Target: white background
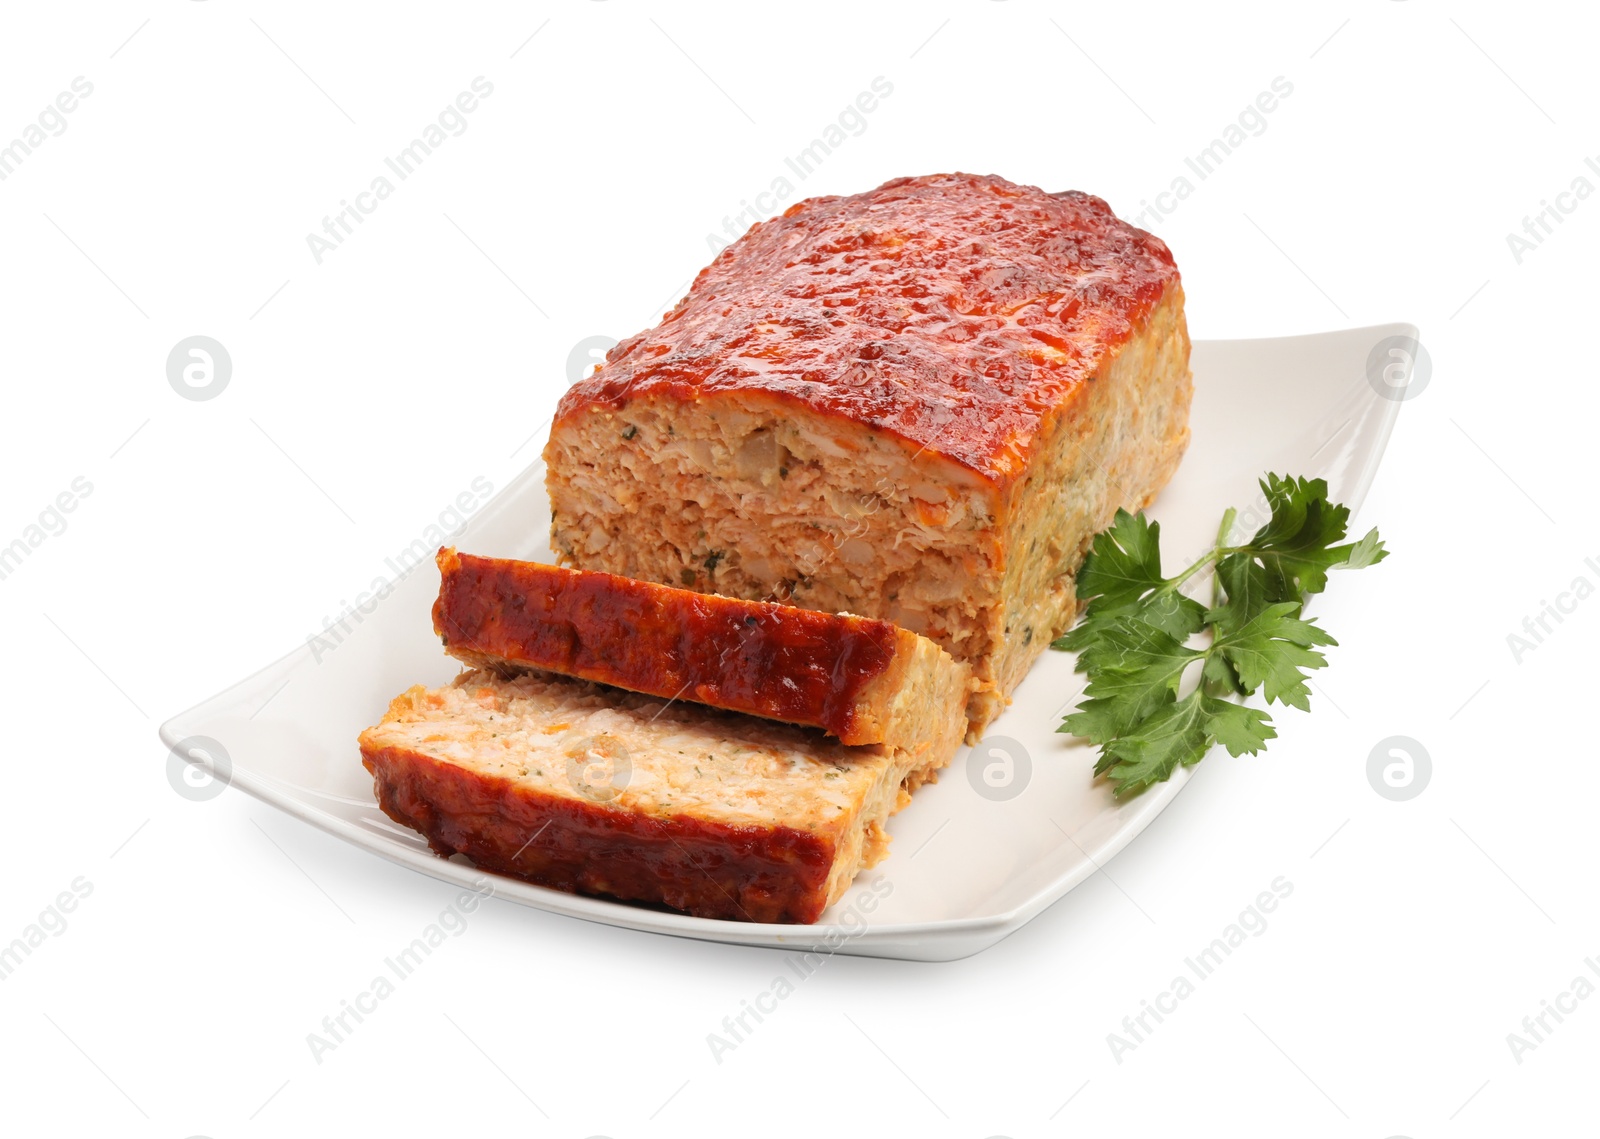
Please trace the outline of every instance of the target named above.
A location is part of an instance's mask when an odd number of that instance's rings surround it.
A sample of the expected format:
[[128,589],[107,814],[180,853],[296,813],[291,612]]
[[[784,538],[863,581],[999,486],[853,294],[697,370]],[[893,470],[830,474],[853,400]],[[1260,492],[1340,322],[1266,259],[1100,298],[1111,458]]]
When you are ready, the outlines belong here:
[[[1024,3],[733,5],[253,5],[152,0],[148,3],[8,6],[0,33],[0,141],[18,134],[81,75],[94,90],[0,185],[5,397],[0,544],[10,542],[81,475],[93,491],[0,587],[10,644],[0,941],[10,941],[79,876],[94,891],[0,988],[0,1103],[6,1132],[232,1136],[443,1131],[614,1137],[741,1131],[951,1136],[1193,1133],[1372,1137],[1570,1133],[1589,1116],[1600,999],[1587,1000],[1518,1064],[1505,1040],[1598,956],[1592,598],[1517,662],[1506,637],[1582,574],[1595,584],[1593,278],[1600,200],[1586,199],[1519,265],[1505,239],[1600,156],[1591,23],[1574,8],[1404,3],[1153,7]],[[863,190],[897,175],[959,169],[1098,193],[1132,217],[1279,75],[1294,93],[1155,230],[1176,251],[1196,338],[1276,335],[1404,319],[1422,327],[1434,378],[1404,412],[1364,514],[1396,551],[1381,568],[1338,578],[1317,615],[1340,639],[1312,715],[1278,714],[1281,736],[1261,758],[1211,757],[1178,801],[1109,868],[1000,945],[952,965],[837,958],[719,1065],[704,1038],[773,980],[777,955],[616,930],[492,902],[338,1050],[314,1062],[305,1039],[449,902],[455,891],[320,834],[236,792],[194,803],[169,787],[155,725],[301,642],[478,475],[501,487],[530,460],[576,341],[644,328],[681,294],[722,226],[879,75],[894,92],[793,196]],[[1119,1065],[1105,1039],[1279,874],[1296,886],[1261,936]],[[453,137],[319,265],[305,239],[479,75],[494,88]],[[234,360],[230,386],[209,402],[180,399],[164,375],[169,349],[194,333],[218,338]],[[1432,755],[1432,782],[1411,802],[1387,802],[1366,781],[1368,751],[1402,733]]]

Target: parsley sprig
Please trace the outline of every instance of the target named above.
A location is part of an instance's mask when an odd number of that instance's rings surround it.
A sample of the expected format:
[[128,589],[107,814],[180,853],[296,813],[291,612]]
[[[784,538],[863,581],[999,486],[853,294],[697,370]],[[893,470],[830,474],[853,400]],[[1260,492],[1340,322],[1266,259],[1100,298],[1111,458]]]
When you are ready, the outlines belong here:
[[[1236,702],[1262,689],[1267,700],[1309,711],[1307,673],[1328,663],[1317,649],[1338,643],[1301,612],[1308,597],[1325,589],[1331,568],[1363,568],[1388,556],[1375,528],[1357,542],[1343,543],[1350,510],[1329,500],[1326,481],[1268,474],[1260,482],[1271,512],[1270,520],[1242,545],[1226,545],[1237,514],[1227,509],[1213,547],[1173,578],[1162,577],[1158,523],[1119,510],[1111,527],[1097,535],[1077,578],[1077,596],[1088,604],[1079,623],[1051,647],[1078,652],[1077,670],[1089,676],[1084,699],[1058,730],[1088,739],[1101,749],[1094,773],[1109,775],[1118,797],[1169,779],[1179,765],[1195,765],[1218,743],[1235,756],[1258,753],[1275,734],[1268,712]],[[1210,566],[1216,571],[1210,607],[1181,592],[1183,585]],[[1180,698],[1180,684],[1198,666],[1198,682]],[[1210,640],[1194,643],[1205,632]]]

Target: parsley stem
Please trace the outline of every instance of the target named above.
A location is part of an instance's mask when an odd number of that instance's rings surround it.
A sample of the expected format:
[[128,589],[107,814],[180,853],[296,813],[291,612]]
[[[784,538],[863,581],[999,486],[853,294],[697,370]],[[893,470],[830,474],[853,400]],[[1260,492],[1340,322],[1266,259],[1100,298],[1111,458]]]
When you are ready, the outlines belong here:
[[1214,547],[1174,578],[1168,579],[1154,590],[1152,596],[1169,593],[1175,591],[1192,576],[1224,555],[1234,551],[1219,545]]
[[[1219,527],[1216,544],[1219,549],[1226,541],[1230,533],[1237,514],[1236,509],[1230,506],[1226,509]],[[1213,576],[1212,608],[1220,607],[1222,598],[1221,591],[1220,576]]]
[[1230,506],[1225,512],[1218,531],[1217,540],[1217,546],[1221,548],[1226,541],[1233,526],[1237,513],[1236,508]]
[[1170,593],[1176,590],[1193,575],[1214,562],[1229,554],[1250,549],[1248,545],[1236,547],[1223,545],[1236,517],[1236,509],[1231,507],[1225,512],[1215,545],[1197,560],[1172,579],[1167,579],[1151,593],[1151,597]]

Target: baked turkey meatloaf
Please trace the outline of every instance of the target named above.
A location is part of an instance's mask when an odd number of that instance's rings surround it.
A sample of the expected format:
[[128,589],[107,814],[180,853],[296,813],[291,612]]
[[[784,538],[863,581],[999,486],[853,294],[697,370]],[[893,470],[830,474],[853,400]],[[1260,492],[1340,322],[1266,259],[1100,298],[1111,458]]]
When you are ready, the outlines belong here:
[[464,555],[448,547],[437,554],[442,583],[433,611],[434,628],[452,657],[505,674],[534,668],[595,681],[655,696],[689,701],[822,729],[847,744],[911,744],[925,734],[926,724],[963,715],[970,671],[933,642],[884,621],[704,594],[599,572],[573,570],[531,562]]
[[1179,274],[1164,242],[1117,219],[1103,200],[1080,192],[1048,193],[991,176],[951,175],[898,179],[865,194],[804,200],[723,250],[658,326],[616,345],[594,375],[572,386],[559,405],[546,449],[554,550],[562,564],[729,595],[883,619],[930,638],[974,668],[977,690],[968,704],[972,739],[997,715],[1034,660],[1075,616],[1074,577],[1092,537],[1119,509],[1147,505],[1174,472],[1188,440],[1189,346]]
[[847,888],[860,868],[877,863],[887,851],[886,819],[952,756],[967,722],[958,708],[905,747],[847,747],[811,729],[600,686],[591,682],[538,672],[507,678],[481,670],[464,673],[445,689],[413,688],[394,700],[384,719],[359,737],[363,762],[374,777],[379,805],[392,818],[423,833],[439,855],[465,854],[480,867],[571,892],[660,904],[702,917],[763,922],[811,923]]

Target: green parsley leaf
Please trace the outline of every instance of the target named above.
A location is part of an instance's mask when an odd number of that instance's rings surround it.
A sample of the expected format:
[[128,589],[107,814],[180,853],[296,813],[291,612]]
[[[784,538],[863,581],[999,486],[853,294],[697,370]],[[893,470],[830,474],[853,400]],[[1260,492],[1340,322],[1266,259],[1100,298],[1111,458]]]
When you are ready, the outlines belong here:
[[1215,626],[1218,632],[1231,632],[1239,629],[1266,606],[1277,599],[1269,595],[1266,569],[1247,553],[1232,553],[1220,558],[1216,565],[1216,576],[1224,601],[1206,613],[1205,619]]
[[1096,598],[1102,606],[1114,608],[1135,600],[1162,582],[1159,548],[1159,524],[1147,521],[1143,513],[1132,515],[1118,508],[1112,525],[1094,537],[1090,557],[1086,559],[1078,577],[1080,596]]
[[1195,765],[1217,742],[1222,744],[1235,756],[1259,752],[1276,733],[1266,712],[1207,695],[1198,688],[1182,699],[1164,707],[1133,730],[1105,746],[1095,772],[1108,775],[1115,781],[1118,795],[1138,790],[1169,778],[1179,765]]
[[1079,599],[1090,599],[1081,623],[1051,645],[1055,648],[1082,652],[1126,618],[1133,616],[1182,640],[1201,630],[1204,607],[1173,589],[1163,591],[1159,551],[1159,524],[1118,509],[1111,527],[1097,535],[1076,579]]
[[1166,632],[1136,619],[1119,622],[1103,639],[1084,652],[1089,661],[1085,666],[1091,677],[1078,711],[1067,717],[1061,729],[1103,745],[1124,734],[1175,700],[1183,672],[1200,654]]
[[1350,552],[1344,564],[1345,568],[1362,568],[1380,561],[1387,557],[1388,552],[1379,538],[1378,532],[1375,527],[1359,541],[1349,547]]
[[[1260,485],[1271,510],[1270,520],[1242,545],[1226,545],[1235,512],[1226,512],[1216,546],[1173,578],[1162,576],[1158,524],[1119,509],[1110,528],[1097,535],[1077,576],[1077,597],[1084,603],[1081,621],[1051,647],[1079,653],[1076,668],[1090,677],[1081,702],[1057,730],[1084,738],[1101,749],[1095,772],[1109,777],[1118,796],[1141,790],[1198,761],[1218,743],[1235,756],[1258,753],[1275,734],[1268,712],[1243,706],[1234,699],[1262,691],[1266,700],[1309,711],[1308,673],[1328,663],[1318,649],[1338,642],[1301,612],[1307,598],[1325,589],[1331,568],[1363,568],[1388,556],[1375,529],[1355,543],[1343,543],[1350,511],[1329,499],[1326,481],[1267,474]],[[1215,569],[1215,599],[1209,609],[1180,590],[1208,566]]]
[[1281,477],[1269,474],[1260,481],[1273,515],[1245,547],[1265,568],[1269,594],[1274,601],[1303,601],[1326,588],[1328,568],[1349,563],[1355,548],[1371,541],[1364,549],[1362,565],[1372,564],[1386,556],[1375,530],[1358,544],[1336,545],[1345,535],[1349,514],[1348,508],[1328,501],[1326,480]]
[[1305,683],[1305,671],[1326,666],[1325,656],[1311,649],[1311,645],[1336,645],[1334,639],[1311,622],[1295,619],[1300,607],[1298,603],[1284,602],[1268,605],[1235,632],[1218,634],[1209,652],[1220,654],[1232,666],[1244,692],[1250,693],[1262,686],[1268,702],[1281,702],[1309,712],[1309,691]]

